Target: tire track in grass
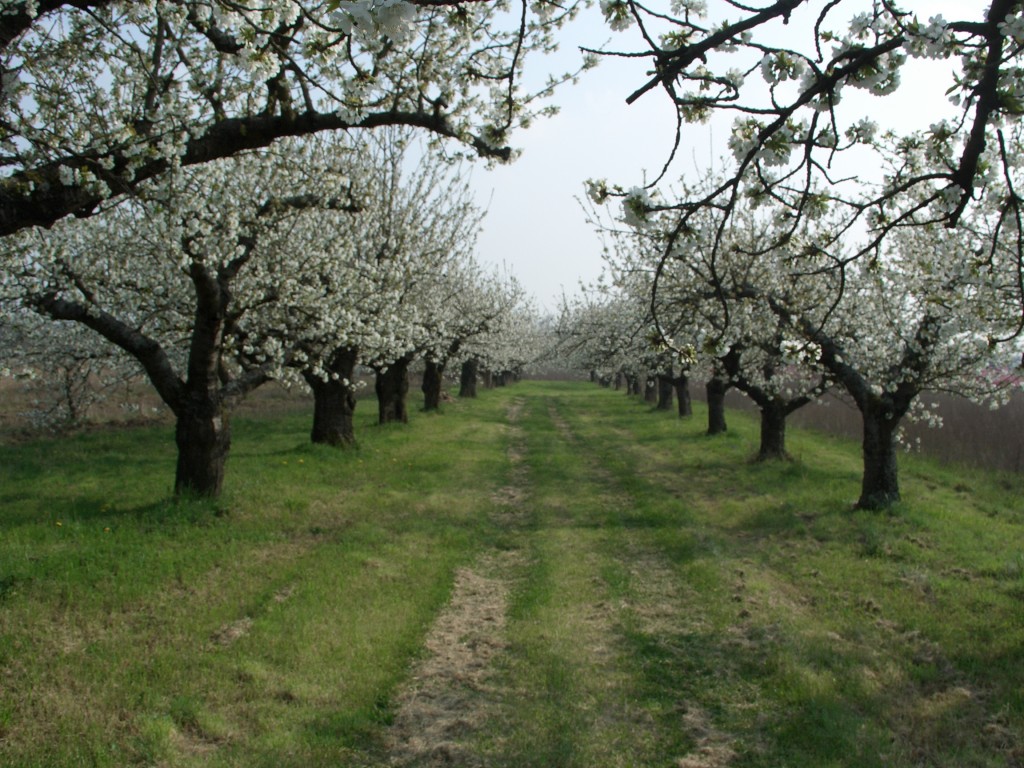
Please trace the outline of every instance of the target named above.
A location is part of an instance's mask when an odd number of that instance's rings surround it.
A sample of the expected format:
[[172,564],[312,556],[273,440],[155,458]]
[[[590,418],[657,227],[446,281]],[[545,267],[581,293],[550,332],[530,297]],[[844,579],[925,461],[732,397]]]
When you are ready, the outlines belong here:
[[[632,499],[559,414],[556,401],[546,397],[534,410],[537,415],[525,422],[531,460],[531,501],[537,519],[530,536],[530,571],[513,599],[509,636],[507,699],[490,729],[489,766],[677,766],[679,736],[667,730],[679,730],[679,715],[673,715],[672,729],[665,729],[664,717],[643,698],[644,673],[622,636],[621,625],[634,600],[631,584],[640,580],[639,574],[624,576],[643,550],[644,569],[658,581],[650,586],[657,610],[681,611],[669,568],[657,561],[657,552],[644,550],[637,535],[615,522],[618,511],[630,506]],[[701,758],[731,754],[719,735],[701,719],[701,734],[692,740],[702,746]]]
[[[511,585],[520,578],[525,562],[521,551],[515,547],[484,551],[469,565],[456,571],[451,598],[426,635],[423,658],[415,665],[410,681],[395,699],[396,714],[387,737],[387,765],[414,768],[434,766],[458,766],[468,768],[487,764],[479,753],[476,736],[493,717],[500,701],[507,697],[495,673],[498,661],[507,649],[506,628]],[[523,508],[528,494],[523,436],[519,423],[525,403],[518,399],[512,401],[507,412],[510,434],[507,456],[510,466],[509,483],[494,494],[491,515],[498,527],[514,537],[529,516]]]
[[[676,678],[663,664],[675,665],[671,654],[666,656],[664,641],[675,637],[704,635],[708,629],[708,618],[703,613],[699,591],[683,580],[674,561],[652,534],[667,524],[661,511],[645,509],[635,480],[625,485],[613,469],[617,460],[593,450],[587,438],[579,436],[553,402],[548,411],[558,432],[580,453],[595,483],[603,485],[615,511],[603,521],[609,533],[603,539],[605,564],[602,576],[612,595],[613,611],[608,615],[609,630],[631,677],[630,708],[647,723],[648,734],[635,734],[639,743],[648,745],[647,754],[635,754],[646,765],[664,765],[676,768],[723,768],[734,763],[736,752],[734,738],[717,727],[700,702],[687,698]],[[641,764],[628,760],[623,764]],[[681,529],[680,522],[670,523]]]

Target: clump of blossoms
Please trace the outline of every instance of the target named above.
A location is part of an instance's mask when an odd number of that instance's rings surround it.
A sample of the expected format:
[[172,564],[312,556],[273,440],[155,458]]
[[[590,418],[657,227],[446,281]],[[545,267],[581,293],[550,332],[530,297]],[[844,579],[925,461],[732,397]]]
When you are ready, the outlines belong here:
[[[974,253],[1009,252],[1019,271],[1024,268],[1024,239],[1018,232],[1024,213],[1020,115],[1024,112],[1024,7],[1008,0],[920,16],[891,4],[838,0],[818,5],[774,0],[752,7],[734,5],[730,18],[708,22],[697,3],[679,2],[657,11],[632,0],[606,3],[606,14],[629,24],[634,46],[618,42],[608,57],[649,59],[651,67],[626,102],[668,94],[679,122],[706,121],[721,113],[733,117],[726,168],[715,186],[657,203],[659,219],[675,210],[677,223],[661,245],[660,262],[675,258],[680,238],[706,214],[717,220],[717,233],[727,232],[748,197],[776,227],[757,248],[763,254],[802,238],[802,229],[827,215],[832,230],[817,229],[812,246],[824,259],[815,269],[844,271],[861,258],[871,264],[903,230],[939,225],[972,230],[977,239],[971,246],[948,256],[957,265],[972,262]],[[938,114],[914,114],[907,129],[888,120],[889,110],[900,107],[899,95],[909,88],[937,90]],[[627,221],[641,228],[649,218],[648,204],[634,196],[623,213]],[[906,83],[907,64],[915,58],[938,74]],[[600,202],[608,189],[627,196],[611,182],[591,188],[593,200]],[[1010,280],[1018,310],[1024,313],[1024,293],[1018,280]],[[720,234],[712,239],[712,262],[728,240]],[[687,155],[678,144],[669,148],[672,162]],[[772,25],[789,25],[783,44]],[[863,107],[864,97],[877,97],[878,110]],[[851,103],[848,88],[858,89],[855,111]],[[997,284],[986,282],[978,291],[998,291]],[[1024,325],[1006,332],[1020,338]]]
[[581,0],[560,4],[537,0],[518,14],[507,14],[504,5],[484,2],[419,4],[405,0],[265,0],[257,4],[215,0],[146,3],[115,0],[99,3],[7,3],[0,53],[0,145],[5,157],[5,175],[0,190],[0,236],[39,224],[47,227],[68,214],[83,216],[100,209],[107,199],[179,167],[196,165],[270,145],[284,137],[400,125],[415,127],[451,143],[455,153],[473,153],[495,161],[511,160],[513,133],[551,109],[545,101],[558,85],[572,80],[574,72],[556,73],[532,92],[522,86],[525,62],[534,54],[556,49],[555,31],[574,16]]
[[343,0],[334,4],[338,7],[331,15],[332,22],[346,34],[351,34],[354,28],[366,35],[383,35],[398,43],[407,42],[414,34],[418,7],[406,0]]
[[622,202],[623,220],[630,226],[638,229],[642,229],[650,225],[649,216],[654,206],[654,201],[646,188],[634,187],[627,192]]

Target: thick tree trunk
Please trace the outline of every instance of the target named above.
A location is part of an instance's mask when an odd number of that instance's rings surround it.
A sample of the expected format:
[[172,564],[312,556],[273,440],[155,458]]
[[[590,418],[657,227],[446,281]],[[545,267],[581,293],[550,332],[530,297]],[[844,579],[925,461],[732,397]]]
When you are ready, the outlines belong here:
[[623,384],[623,375],[621,371],[619,371],[614,374],[614,389],[617,391],[621,389]]
[[357,403],[350,386],[339,381],[324,381],[312,375],[307,380],[314,396],[314,411],[311,438],[312,443],[338,446],[355,444],[353,413]]
[[231,442],[229,415],[217,393],[192,393],[177,411],[175,437],[178,450],[175,484],[175,495],[215,497],[221,493],[226,462]]
[[460,374],[460,384],[459,397],[471,397],[475,398],[477,395],[477,387],[478,361],[474,358],[463,361]]
[[760,446],[757,461],[781,460],[789,458],[785,446],[786,423],[787,411],[785,403],[772,401],[760,407],[761,422],[760,433]]
[[673,402],[673,380],[671,375],[665,375],[659,374],[657,377],[657,403],[656,408],[659,410],[671,410]]
[[861,408],[863,424],[863,474],[861,495],[856,506],[865,509],[883,509],[900,500],[895,434],[900,419],[884,404],[871,401]]
[[719,377],[713,377],[706,383],[706,394],[708,410],[708,435],[716,435],[728,431],[725,417],[725,397],[728,387],[727,381]]
[[424,395],[424,411],[430,411],[439,410],[443,384],[444,365],[430,360],[426,360],[421,389]]
[[195,290],[194,320],[190,337],[186,376],[179,376],[166,351],[159,342],[140,332],[135,325],[87,305],[50,296],[37,297],[35,306],[55,319],[77,321],[94,330],[135,358],[141,365],[162,399],[175,414],[178,455],[174,488],[176,495],[218,496],[222,487],[226,460],[230,447],[229,408],[269,379],[267,368],[255,368],[230,379],[221,364],[223,334],[231,297],[230,282],[247,261],[247,256],[234,259],[231,267],[214,272],[203,264],[191,263],[188,271]]
[[325,370],[333,376],[327,381],[310,373],[304,373],[304,377],[313,392],[314,398],[314,411],[311,438],[312,443],[332,445],[350,445],[355,443],[353,418],[356,402],[351,386],[357,355],[356,350],[347,348],[335,351]]
[[645,380],[644,390],[643,395],[645,402],[655,403],[657,400],[657,389],[654,377],[648,376]]
[[196,291],[196,302],[187,363],[187,373],[180,400],[172,405],[176,418],[176,440],[178,451],[175,485],[175,494],[215,497],[221,493],[226,460],[230,449],[230,426],[221,377],[221,350],[227,311],[231,296],[227,277],[214,273],[201,264],[190,265],[190,276]]
[[675,392],[678,405],[678,413],[680,417],[688,417],[692,415],[692,408],[691,397],[689,389],[689,382],[688,378],[685,374],[681,374],[672,381],[675,388]]
[[378,400],[379,418],[379,423],[384,424],[396,422],[408,423],[408,416],[406,398],[409,389],[408,368],[410,360],[406,358],[402,358],[392,363],[385,371],[378,371],[376,376],[375,389]]

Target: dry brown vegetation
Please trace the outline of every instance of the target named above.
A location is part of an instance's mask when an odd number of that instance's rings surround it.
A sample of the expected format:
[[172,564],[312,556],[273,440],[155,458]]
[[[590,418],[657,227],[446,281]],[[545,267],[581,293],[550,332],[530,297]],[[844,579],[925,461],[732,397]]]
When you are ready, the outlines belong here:
[[[929,404],[936,403],[944,426],[934,428],[922,423],[907,422],[905,426],[905,444],[908,449],[947,462],[971,467],[1016,472],[1024,472],[1024,393],[1017,392],[1007,406],[994,410],[986,406],[976,404],[964,398],[945,394],[925,393],[921,398]],[[793,413],[787,421],[790,426],[811,429],[860,441],[861,435],[861,416],[853,404],[836,395],[828,395],[819,403],[813,403]],[[740,393],[732,391],[727,394],[727,407],[746,412],[756,412],[756,406]],[[693,390],[694,399],[703,399],[703,390],[697,386]]]

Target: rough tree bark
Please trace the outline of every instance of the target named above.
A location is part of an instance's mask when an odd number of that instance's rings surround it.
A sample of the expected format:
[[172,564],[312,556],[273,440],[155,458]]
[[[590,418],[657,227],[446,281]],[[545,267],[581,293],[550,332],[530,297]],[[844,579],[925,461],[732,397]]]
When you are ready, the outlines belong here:
[[688,376],[682,372],[672,380],[678,405],[678,413],[680,417],[688,417],[692,415],[692,406]]
[[655,403],[657,399],[657,390],[655,378],[649,375],[645,379],[643,395],[645,402]]
[[224,268],[215,272],[198,263],[191,263],[189,273],[197,295],[187,365],[187,375],[182,388],[182,395],[176,403],[168,402],[176,417],[176,438],[178,457],[175,484],[175,495],[188,494],[215,498],[221,493],[225,466],[231,439],[228,402],[236,400],[266,380],[265,376],[253,379],[253,386],[232,384],[224,373],[221,356],[231,297],[230,282],[240,265],[236,269]]
[[863,509],[883,509],[900,500],[896,446],[896,434],[899,423],[905,412],[900,412],[888,398],[867,397],[861,409],[863,428],[863,470],[861,494],[856,506]]
[[443,378],[445,365],[432,360],[426,360],[421,389],[424,395],[424,411],[435,411],[439,409],[443,385]]
[[760,412],[760,444],[757,461],[783,460],[789,458],[786,448],[786,420],[788,412],[785,403],[773,400],[766,404],[759,406]]
[[723,378],[714,375],[706,384],[706,394],[708,410],[708,435],[717,435],[728,431],[725,417],[725,396],[729,386],[728,382]]
[[32,299],[37,309],[55,319],[78,322],[94,330],[135,358],[142,366],[157,392],[176,417],[175,435],[178,452],[174,488],[175,495],[218,496],[221,492],[231,437],[229,415],[231,407],[270,378],[261,367],[247,371],[235,378],[228,377],[221,363],[222,344],[231,296],[230,281],[245,262],[241,259],[215,273],[201,264],[193,263],[188,273],[195,287],[196,302],[185,376],[179,375],[159,342],[141,333],[131,325],[93,306],[47,294]]
[[477,358],[470,358],[463,362],[460,374],[460,384],[459,397],[477,397],[477,384],[479,364]]
[[879,391],[861,372],[849,365],[836,342],[822,333],[811,337],[822,346],[821,359],[847,391],[856,403],[862,418],[863,439],[862,443],[863,469],[861,493],[857,504],[859,508],[875,510],[887,508],[900,499],[896,442],[898,426],[923,388],[923,382],[929,366],[929,353],[939,338],[939,321],[931,315],[925,315],[918,325],[912,342],[906,345],[901,361],[892,369],[902,371],[902,378],[892,389]]
[[[760,415],[760,443],[757,461],[787,460],[789,456],[786,450],[786,420],[789,415],[810,402],[811,398],[806,395],[796,395],[788,399],[779,393],[752,382],[745,376],[742,364],[742,350],[734,347],[721,361],[730,377],[733,386],[740,390],[757,405]],[[769,364],[764,366],[762,370],[765,380],[772,380],[776,373],[775,367]],[[819,382],[819,387],[823,389],[827,384],[827,379],[823,378]]]
[[378,401],[379,423],[384,424],[396,422],[408,423],[408,416],[406,398],[409,387],[408,367],[411,359],[408,355],[393,362],[384,370],[378,370],[376,375],[375,388]]
[[176,495],[190,495],[216,497],[222,490],[226,461],[230,450],[231,436],[229,414],[220,397],[213,392],[189,397],[176,411],[175,439],[178,450],[174,491]]
[[340,348],[335,351],[325,367],[327,373],[332,374],[326,382],[321,377],[308,372],[303,374],[314,395],[314,409],[311,439],[313,443],[338,446],[355,444],[355,440],[353,419],[356,401],[351,385],[358,351],[350,348]]
[[659,373],[656,378],[657,380],[657,401],[656,410],[671,410],[673,403],[673,378],[671,372],[664,374]]
[[899,372],[898,383],[888,390],[874,386],[862,372],[850,364],[840,344],[828,334],[805,318],[794,318],[780,304],[773,302],[773,308],[778,314],[799,327],[806,337],[821,346],[820,361],[851,396],[861,413],[863,434],[862,446],[863,468],[861,493],[857,504],[859,508],[876,510],[887,508],[900,499],[896,445],[896,434],[900,422],[924,387],[930,363],[930,355],[940,337],[940,320],[929,313],[921,317],[911,341],[905,345],[900,361],[889,370]]

